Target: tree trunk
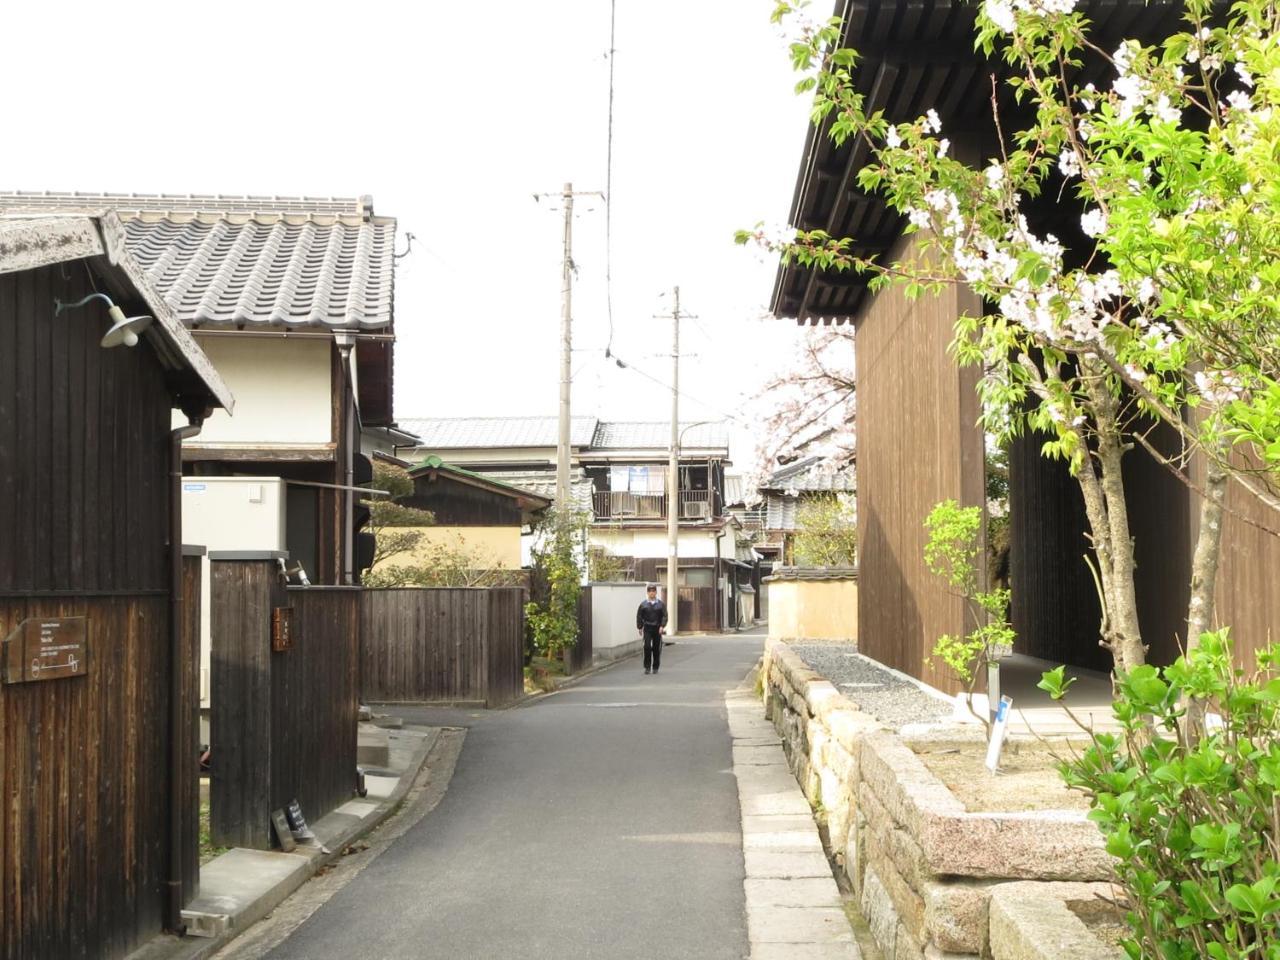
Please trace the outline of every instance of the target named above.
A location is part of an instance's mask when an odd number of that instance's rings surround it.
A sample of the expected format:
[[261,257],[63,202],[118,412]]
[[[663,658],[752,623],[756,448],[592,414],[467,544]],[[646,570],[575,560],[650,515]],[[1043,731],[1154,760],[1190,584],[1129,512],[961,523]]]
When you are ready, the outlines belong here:
[[[1213,457],[1207,457],[1205,494],[1201,502],[1199,530],[1192,563],[1191,588],[1187,619],[1186,651],[1190,651],[1198,645],[1200,635],[1211,628],[1214,616],[1214,602],[1220,554],[1224,508],[1228,475],[1222,465]],[[1217,449],[1214,453],[1220,456],[1225,455],[1225,450]]]
[[1134,551],[1128,518],[1122,470],[1122,460],[1125,450],[1120,429],[1118,404],[1107,383],[1101,363],[1081,360],[1081,368],[1097,431],[1097,457],[1100,475],[1098,481],[1105,504],[1105,531],[1094,529],[1095,539],[1104,539],[1108,547],[1107,556],[1099,555],[1099,566],[1109,569],[1102,575],[1107,635],[1116,668],[1126,672],[1146,662],[1146,648],[1142,640],[1136,599]]
[[[1213,623],[1216,582],[1219,564],[1227,480],[1227,472],[1215,456],[1207,456],[1205,494],[1201,502],[1199,529],[1192,564],[1191,590],[1188,610],[1185,648],[1188,653],[1198,646],[1201,634],[1210,629]],[[1198,740],[1203,728],[1205,702],[1184,695],[1182,705],[1185,712],[1183,727],[1189,743]],[[1228,452],[1220,446],[1211,452],[1219,456],[1228,456]]]

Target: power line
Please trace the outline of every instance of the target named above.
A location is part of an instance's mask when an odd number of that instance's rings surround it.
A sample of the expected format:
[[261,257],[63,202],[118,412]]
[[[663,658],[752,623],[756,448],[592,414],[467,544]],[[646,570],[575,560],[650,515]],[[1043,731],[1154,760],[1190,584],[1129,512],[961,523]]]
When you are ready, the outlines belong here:
[[[612,360],[618,368],[631,371],[647,379],[668,391],[673,389],[671,384],[624,360],[615,354],[608,354],[607,358]],[[683,398],[699,404],[716,413],[720,416],[731,421],[744,424],[749,423],[683,390],[675,390],[677,394]]]

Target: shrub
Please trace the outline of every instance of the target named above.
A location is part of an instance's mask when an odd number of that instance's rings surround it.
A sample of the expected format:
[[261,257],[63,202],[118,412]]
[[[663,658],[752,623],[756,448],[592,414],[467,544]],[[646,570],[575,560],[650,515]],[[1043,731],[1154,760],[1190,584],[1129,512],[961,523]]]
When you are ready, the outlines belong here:
[[803,567],[850,566],[856,563],[856,514],[852,496],[831,493],[818,495],[802,500],[797,509],[797,530],[793,540],[793,557],[795,565]]
[[[1280,960],[1280,680],[1280,644],[1261,651],[1252,676],[1233,668],[1229,635],[1227,630],[1201,635],[1200,645],[1162,672],[1146,664],[1116,678],[1117,694],[1113,709],[1122,733],[1094,733],[1090,748],[1061,765],[1067,784],[1090,795],[1091,818],[1100,826],[1129,901],[1128,919],[1134,937],[1123,945],[1129,957],[1168,960]],[[1070,684],[1061,667],[1044,675],[1039,686],[1060,700]],[[1210,712],[1195,730],[1187,720],[1187,702],[1200,701]]]
[[558,514],[553,510],[548,525],[547,536],[543,544],[535,550],[535,577],[545,578],[547,589],[545,600],[528,602],[525,608],[528,626],[537,650],[546,656],[554,658],[576,643],[578,631],[578,602],[581,591],[582,572],[577,559],[578,545],[582,537],[581,522],[574,514]]

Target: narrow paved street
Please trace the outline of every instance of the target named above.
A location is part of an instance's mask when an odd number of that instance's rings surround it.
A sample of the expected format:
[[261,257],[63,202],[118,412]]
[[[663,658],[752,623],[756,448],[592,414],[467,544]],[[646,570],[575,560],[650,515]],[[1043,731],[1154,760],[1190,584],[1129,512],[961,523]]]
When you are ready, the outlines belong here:
[[470,727],[452,782],[441,803],[269,954],[276,958],[538,958],[741,958],[747,955],[739,810],[723,695],[751,670],[764,639],[759,633],[686,639],[665,649],[661,674],[644,676],[639,660],[630,660],[528,707],[492,713],[399,709],[407,723],[464,724]]

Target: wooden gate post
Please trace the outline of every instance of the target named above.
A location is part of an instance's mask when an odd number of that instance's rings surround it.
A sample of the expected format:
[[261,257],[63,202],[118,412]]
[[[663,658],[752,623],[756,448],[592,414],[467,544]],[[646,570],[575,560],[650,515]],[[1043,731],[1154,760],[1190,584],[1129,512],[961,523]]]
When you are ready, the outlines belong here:
[[280,580],[278,560],[288,555],[278,551],[214,551],[209,553],[211,574],[211,839],[216,845],[271,849],[271,797],[273,734],[272,711],[272,610],[285,604],[285,589]]

